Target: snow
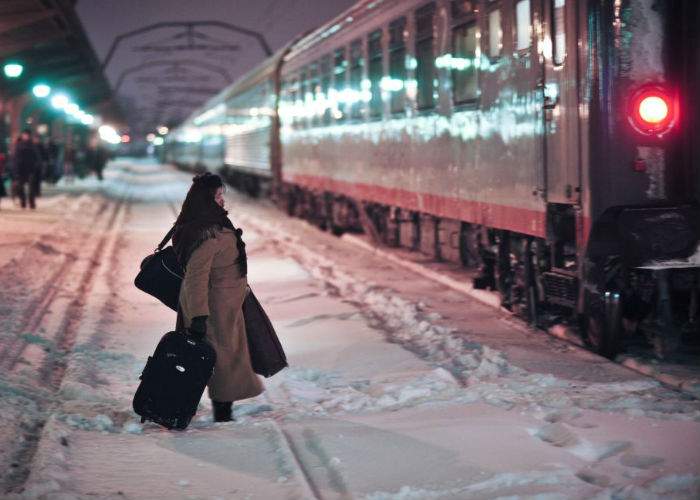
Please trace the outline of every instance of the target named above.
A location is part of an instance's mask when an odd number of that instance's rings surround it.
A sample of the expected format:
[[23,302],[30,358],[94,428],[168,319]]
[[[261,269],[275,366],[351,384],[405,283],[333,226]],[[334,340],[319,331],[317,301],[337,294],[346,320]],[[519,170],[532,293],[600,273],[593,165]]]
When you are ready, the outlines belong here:
[[[0,375],[0,410],[6,423],[0,431],[1,465],[8,471],[13,460],[20,460],[27,480],[4,478],[5,484],[23,485],[6,498],[364,498],[369,499],[496,498],[697,498],[700,493],[700,450],[688,444],[700,442],[700,405],[697,400],[669,391],[654,380],[616,371],[609,362],[565,349],[555,351],[570,364],[580,363],[598,373],[595,379],[563,377],[560,370],[537,371],[521,360],[543,355],[518,329],[490,315],[464,321],[451,311],[436,308],[435,299],[446,292],[412,294],[413,286],[392,269],[373,264],[348,243],[307,229],[266,206],[230,194],[228,204],[249,245],[251,285],[270,314],[288,354],[291,367],[265,382],[268,391],[260,397],[234,404],[235,423],[214,423],[206,396],[187,432],[175,433],[139,420],[130,406],[142,367],[161,335],[173,327],[174,314],[131,286],[139,258],[150,252],[174,217],[169,203],[177,205],[189,185],[189,175],[143,162],[120,161],[109,166],[104,184],[90,179],[59,187],[50,196],[64,197],[85,190],[80,207],[101,202],[104,196],[131,200],[106,247],[108,257],[96,264],[95,279],[81,307],[74,343],[65,359],[65,371],[59,387],[54,390],[37,377],[44,359],[58,349],[54,338],[76,285],[62,283],[37,330],[20,332],[29,345],[18,366]],[[46,241],[56,251],[30,253],[37,269],[70,252],[87,267],[88,257],[67,240]],[[33,288],[12,297],[8,330],[0,333],[1,344],[6,346],[24,304],[31,304]],[[82,228],[80,217],[55,218],[65,232]],[[38,440],[36,446],[17,447],[17,432],[27,441]],[[26,459],[9,450],[34,450]],[[357,262],[369,268],[370,279]]]

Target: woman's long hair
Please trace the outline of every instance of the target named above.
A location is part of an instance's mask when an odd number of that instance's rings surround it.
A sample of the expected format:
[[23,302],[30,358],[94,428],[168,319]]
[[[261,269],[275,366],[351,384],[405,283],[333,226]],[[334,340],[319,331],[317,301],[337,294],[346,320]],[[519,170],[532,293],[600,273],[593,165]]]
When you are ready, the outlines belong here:
[[228,216],[228,212],[216,203],[215,196],[218,189],[224,187],[221,177],[215,174],[203,173],[194,177],[175,224],[176,228],[173,237],[173,245],[179,261],[185,267],[194,250],[206,240],[215,237],[215,231],[224,228],[228,228],[234,231],[239,253],[239,270],[244,277],[247,273],[247,265],[245,245],[241,237],[242,231],[234,227]]
[[175,225],[181,225],[193,222],[199,220],[210,220],[216,223],[220,223],[222,219],[226,217],[227,213],[224,209],[217,204],[215,200],[215,195],[218,189],[224,187],[221,177],[207,172],[208,173],[199,174],[193,178],[193,182],[182,205],[181,210]]

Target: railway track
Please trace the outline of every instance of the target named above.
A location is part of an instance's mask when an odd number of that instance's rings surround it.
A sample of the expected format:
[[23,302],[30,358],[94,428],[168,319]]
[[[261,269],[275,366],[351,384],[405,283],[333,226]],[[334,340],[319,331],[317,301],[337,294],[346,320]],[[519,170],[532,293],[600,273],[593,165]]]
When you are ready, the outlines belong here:
[[[40,411],[30,424],[18,427],[14,432],[22,438],[13,443],[1,443],[9,453],[12,468],[4,476],[0,485],[4,493],[20,491],[29,474],[32,460],[38,446],[44,426],[57,404],[52,397],[61,387],[71,353],[76,344],[89,297],[104,261],[103,255],[113,256],[128,205],[127,200],[123,198],[118,200],[103,200],[86,221],[62,221],[71,229],[69,242],[60,252],[63,259],[55,270],[49,273],[32,273],[22,285],[29,286],[31,278],[41,280],[13,315],[14,325],[10,330],[11,337],[2,339],[0,354],[0,367],[11,382],[21,367],[31,366],[35,370],[23,371],[33,373],[30,380],[24,375],[17,379],[34,390],[31,396]],[[32,262],[33,251],[25,251],[14,267],[44,267],[41,262]],[[31,350],[37,338],[43,338],[46,346],[39,355]],[[13,271],[11,267],[0,270],[0,278]],[[71,222],[79,224],[77,231]],[[78,218],[87,214],[80,212]]]

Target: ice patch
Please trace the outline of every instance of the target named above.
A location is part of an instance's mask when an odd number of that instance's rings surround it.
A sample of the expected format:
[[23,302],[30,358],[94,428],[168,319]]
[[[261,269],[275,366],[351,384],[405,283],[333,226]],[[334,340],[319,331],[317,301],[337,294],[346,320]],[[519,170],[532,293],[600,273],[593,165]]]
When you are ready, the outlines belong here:
[[595,462],[612,456],[628,449],[632,446],[632,443],[628,441],[612,441],[604,443],[595,443],[585,440],[581,440],[581,442],[575,446],[568,449],[573,454],[587,461]]

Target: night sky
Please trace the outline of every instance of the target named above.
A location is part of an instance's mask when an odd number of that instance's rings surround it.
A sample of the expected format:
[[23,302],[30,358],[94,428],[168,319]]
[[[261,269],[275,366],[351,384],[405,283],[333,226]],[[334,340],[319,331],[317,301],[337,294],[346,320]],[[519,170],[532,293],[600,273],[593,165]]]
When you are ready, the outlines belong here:
[[[114,89],[123,70],[147,63],[146,68],[125,77],[118,93],[120,105],[127,112],[133,134],[145,133],[159,124],[182,120],[209,97],[214,89],[219,90],[229,84],[224,76],[216,71],[188,64],[177,67],[162,63],[151,66],[154,61],[188,60],[209,63],[227,72],[234,80],[259,63],[265,56],[258,42],[254,38],[213,27],[201,27],[194,39],[198,44],[221,47],[239,46],[237,50],[181,50],[168,53],[162,48],[177,45],[186,45],[185,28],[166,28],[132,38],[122,43],[107,67],[106,74]],[[355,3],[357,0],[79,0],[77,10],[100,60],[104,60],[115,37],[120,34],[158,22],[219,20],[263,33],[273,52],[298,35],[323,24]]]

